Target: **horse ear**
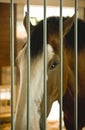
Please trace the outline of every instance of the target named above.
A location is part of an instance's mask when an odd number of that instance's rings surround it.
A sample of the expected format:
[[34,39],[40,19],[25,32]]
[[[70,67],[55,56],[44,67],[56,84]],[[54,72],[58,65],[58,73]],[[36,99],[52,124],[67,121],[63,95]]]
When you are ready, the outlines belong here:
[[[27,11],[23,21],[23,24],[25,28],[25,29],[27,33]],[[34,27],[31,23],[30,21],[30,33],[32,33],[34,29]]]
[[27,15],[26,14],[23,20],[23,24],[26,30],[27,27],[26,26],[26,19]]
[[64,24],[63,27],[64,25],[63,29],[64,27],[63,33],[63,37],[67,36],[66,35],[70,30],[74,22],[74,14],[72,17],[68,18],[64,21]]

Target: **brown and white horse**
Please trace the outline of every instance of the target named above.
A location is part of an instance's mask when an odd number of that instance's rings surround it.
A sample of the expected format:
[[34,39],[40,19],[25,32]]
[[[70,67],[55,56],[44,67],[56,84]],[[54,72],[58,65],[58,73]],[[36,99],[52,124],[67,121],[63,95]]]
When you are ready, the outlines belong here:
[[[30,81],[30,130],[44,130],[43,125],[43,93],[44,95],[43,88],[43,69],[44,71],[43,64],[43,20],[42,20],[35,26],[31,34],[31,39],[30,37],[31,45],[30,49],[31,51],[31,62],[30,60],[31,65],[30,74],[31,72]],[[65,125],[67,130],[74,130],[74,92],[75,84],[74,71],[75,73],[74,66],[75,62],[74,57],[74,45],[75,47],[74,38],[74,20],[73,16],[72,18],[68,18],[64,20],[63,27],[63,105],[64,119]],[[47,106],[47,114],[49,114],[53,101],[58,100],[59,102],[59,98],[60,74],[60,55],[59,30],[59,18],[55,17],[50,17],[48,18],[47,19],[47,75]],[[78,32],[78,130],[80,130],[84,127],[85,123],[85,102],[84,104],[85,98],[85,60],[84,62],[85,56],[85,38],[84,34],[85,28],[85,24],[82,20],[78,20],[79,24],[78,25],[79,34]],[[27,83],[27,78],[26,74],[27,68],[27,59],[26,61],[27,55],[27,45],[24,45],[26,46],[22,49],[18,55],[18,61],[20,73],[20,85],[18,97],[16,113],[15,120],[15,130],[26,130],[27,123],[26,119],[27,111],[27,105],[26,100],[27,94],[26,96],[27,87],[26,89]]]

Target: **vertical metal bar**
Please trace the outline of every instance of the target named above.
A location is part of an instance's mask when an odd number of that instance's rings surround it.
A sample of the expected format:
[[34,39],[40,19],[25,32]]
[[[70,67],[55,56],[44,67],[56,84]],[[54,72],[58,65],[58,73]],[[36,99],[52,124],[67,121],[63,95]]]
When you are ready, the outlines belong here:
[[14,5],[13,0],[11,0],[10,3],[10,58],[11,72],[11,130],[14,130]]
[[27,26],[27,130],[30,130],[30,92],[29,94],[30,90],[30,0],[27,0],[27,20],[26,18],[27,22],[26,20]]
[[63,4],[62,0],[60,0],[60,17],[59,28],[59,32],[60,46],[60,130],[62,130],[62,106],[63,108],[62,103],[63,105],[62,95],[63,81],[63,24],[62,11]]
[[75,42],[74,41],[75,45],[75,88],[74,101],[74,115],[75,119],[74,117],[75,123],[75,130],[78,130],[78,34],[77,36],[78,32],[78,24],[77,17],[78,13],[77,15],[78,11],[78,2],[79,1],[75,0],[75,14],[74,21],[75,19],[74,23],[75,27],[74,25],[75,32],[74,36],[75,34],[75,40],[74,38]]
[[44,57],[44,129],[46,130],[46,124],[47,110],[47,83],[46,78],[47,80],[46,76],[47,78],[47,26],[46,13],[46,0],[44,0],[44,15],[43,28],[43,40],[44,44],[43,42]]

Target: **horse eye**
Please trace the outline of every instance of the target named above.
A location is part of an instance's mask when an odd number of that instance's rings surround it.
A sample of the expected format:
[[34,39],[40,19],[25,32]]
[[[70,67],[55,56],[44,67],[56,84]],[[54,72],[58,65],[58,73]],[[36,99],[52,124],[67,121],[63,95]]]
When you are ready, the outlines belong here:
[[54,61],[50,66],[50,70],[57,68],[55,67],[60,63],[58,61]]

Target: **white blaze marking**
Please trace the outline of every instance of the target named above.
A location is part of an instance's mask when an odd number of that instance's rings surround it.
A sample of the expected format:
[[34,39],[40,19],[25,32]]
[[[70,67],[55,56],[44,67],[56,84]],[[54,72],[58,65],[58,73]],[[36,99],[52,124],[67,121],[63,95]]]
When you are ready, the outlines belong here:
[[[40,57],[40,55],[35,59],[31,62],[31,69],[30,74],[31,72],[30,79],[31,77],[30,86],[30,126],[31,130],[40,130],[39,125],[40,116],[39,109],[40,103],[42,99],[43,93],[43,69],[44,71],[43,64],[44,66],[43,61],[44,61],[43,58],[43,53]],[[16,115],[15,122],[15,130],[26,130],[26,115],[27,117],[26,110],[27,112],[26,100],[27,94],[26,96],[27,88],[26,90],[27,82],[27,73],[26,75],[27,69],[27,65],[26,67],[27,62],[26,57],[26,52],[25,54],[26,47],[24,47],[24,49],[20,52],[19,56],[19,60],[20,64],[19,62],[20,72],[20,85],[18,99]],[[51,60],[54,54],[53,49],[51,46],[51,45],[48,44],[47,57],[47,63]]]
[[47,52],[48,50],[47,57],[48,62],[53,58],[54,54],[54,52],[52,47],[49,43],[47,48],[48,48]]

